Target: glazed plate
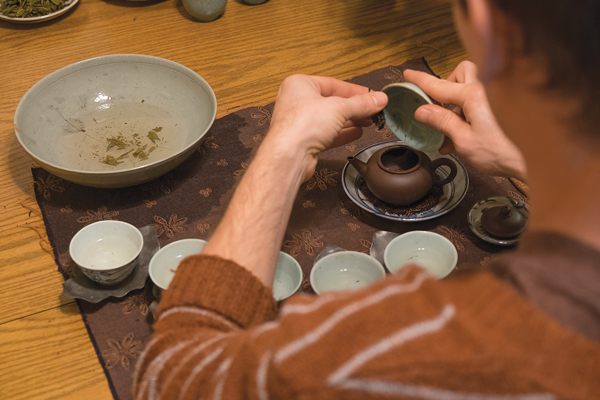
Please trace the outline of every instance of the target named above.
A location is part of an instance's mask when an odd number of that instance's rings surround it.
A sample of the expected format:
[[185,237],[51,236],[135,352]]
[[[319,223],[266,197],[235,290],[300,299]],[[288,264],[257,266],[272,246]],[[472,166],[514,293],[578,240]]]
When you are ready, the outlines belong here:
[[47,21],[53,19],[62,15],[68,11],[76,5],[80,0],[65,0],[63,8],[55,12],[45,15],[36,17],[26,18],[19,18],[9,17],[1,13],[0,14],[0,19],[12,22],[25,24],[36,23]]
[[[387,212],[378,208],[371,203],[359,188],[362,178],[356,169],[348,162],[342,171],[342,182],[344,190],[350,199],[356,204],[364,210],[370,213],[386,219],[405,222],[415,222],[429,220],[444,215],[456,207],[463,199],[467,192],[469,185],[469,180],[467,172],[465,168],[457,158],[451,155],[447,155],[443,156],[436,152],[427,154],[432,160],[442,157],[448,158],[454,161],[457,166],[457,176],[453,181],[443,186],[443,193],[438,203],[432,208],[423,212],[408,216],[404,215],[398,215]],[[364,162],[367,162],[371,155],[384,147],[396,144],[403,144],[402,140],[395,142],[385,142],[372,145],[360,151],[355,157]],[[446,166],[438,168],[436,173],[443,178],[449,175],[450,170]]]
[[509,205],[513,207],[523,214],[527,219],[529,216],[529,208],[527,204],[508,196],[496,196],[480,201],[473,206],[468,215],[468,223],[469,227],[474,234],[481,239],[489,243],[502,246],[512,246],[517,244],[519,240],[519,237],[511,239],[501,239],[491,236],[483,227],[481,223],[481,218],[485,210],[493,207]]

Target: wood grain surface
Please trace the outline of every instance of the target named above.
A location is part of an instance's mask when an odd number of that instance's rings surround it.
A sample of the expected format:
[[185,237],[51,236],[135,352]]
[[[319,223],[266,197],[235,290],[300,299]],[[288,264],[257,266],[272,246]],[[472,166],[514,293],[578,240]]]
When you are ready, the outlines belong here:
[[78,61],[107,54],[128,53],[146,54],[170,59],[193,69],[209,82],[218,97],[218,118],[247,106],[267,104],[275,100],[279,84],[288,75],[298,73],[323,75],[346,79],[389,65],[397,65],[408,59],[425,56],[434,70],[444,78],[467,56],[454,32],[449,1],[444,0],[271,0],[260,6],[248,6],[237,0],[230,0],[222,17],[210,23],[196,22],[185,10],[180,0],[133,2],[113,0],[83,0],[64,16],[41,24],[21,25],[0,21],[0,145],[0,399],[106,399],[111,397],[107,383],[75,303],[62,295],[62,278],[49,252],[42,220],[33,197],[34,189],[30,169],[33,162],[17,142],[13,128],[14,113],[21,98],[33,84],[51,72]]

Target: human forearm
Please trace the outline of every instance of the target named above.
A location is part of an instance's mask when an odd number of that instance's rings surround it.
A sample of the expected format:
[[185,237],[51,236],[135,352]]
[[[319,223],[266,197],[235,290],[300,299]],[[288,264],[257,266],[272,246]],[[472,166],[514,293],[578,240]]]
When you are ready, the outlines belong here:
[[231,260],[248,269],[267,287],[271,287],[278,254],[296,194],[303,178],[303,153],[278,140],[276,132],[271,132],[265,140],[238,187],[220,224],[202,254],[214,255]]

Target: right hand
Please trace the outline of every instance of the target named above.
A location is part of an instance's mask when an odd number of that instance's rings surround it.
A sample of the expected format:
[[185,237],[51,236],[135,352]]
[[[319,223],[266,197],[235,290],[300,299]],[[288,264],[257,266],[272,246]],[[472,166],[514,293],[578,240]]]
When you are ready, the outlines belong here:
[[406,80],[417,85],[433,98],[442,103],[452,103],[458,105],[464,114],[464,119],[455,112],[436,105],[426,105],[419,107],[415,113],[415,118],[419,121],[440,131],[446,136],[444,143],[438,152],[442,154],[449,154],[455,150],[464,157],[477,169],[487,174],[514,177],[525,181],[527,172],[524,157],[518,148],[504,133],[498,124],[492,112],[483,86],[477,77],[477,68],[475,64],[465,61],[460,64],[447,80],[441,80],[423,72],[408,70],[404,72]]
[[388,99],[384,92],[371,91],[366,87],[326,77],[302,75],[294,75],[285,79],[280,88],[272,117],[270,130],[267,136],[269,141],[279,143],[280,147],[276,152],[286,148],[294,153],[289,159],[290,163],[296,154],[302,158],[303,179],[307,180],[313,175],[317,162],[318,154],[327,149],[345,144],[361,137],[363,128],[372,125],[371,115],[378,113],[387,105]]

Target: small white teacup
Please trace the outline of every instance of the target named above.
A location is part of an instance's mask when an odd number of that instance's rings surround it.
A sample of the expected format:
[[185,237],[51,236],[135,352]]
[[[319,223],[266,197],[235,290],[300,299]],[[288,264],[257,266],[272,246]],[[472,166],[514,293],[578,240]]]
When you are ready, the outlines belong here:
[[366,254],[353,251],[340,251],[326,256],[319,260],[313,267],[310,277],[311,286],[316,293],[319,294],[329,291],[338,291],[359,289],[367,286],[380,279],[385,278],[385,270],[381,264],[375,259]]
[[425,231],[413,231],[401,235],[393,239],[386,248],[384,254],[384,261],[388,270],[392,273],[396,273],[406,265],[415,264],[421,266],[437,279],[442,279],[452,272],[457,265],[458,255],[455,246],[445,237],[436,233]]
[[276,301],[280,301],[289,297],[298,291],[303,279],[303,272],[298,262],[290,255],[284,252],[280,252],[279,255],[272,288],[273,294]]
[[71,240],[69,250],[71,257],[85,275],[93,281],[106,286],[115,285],[125,280],[137,265],[139,256],[143,247],[144,241],[141,232],[133,225],[121,221],[107,220],[93,223],[81,229]]
[[[200,239],[183,239],[169,244],[158,251],[153,257],[150,262],[149,269],[149,274],[154,284],[162,290],[166,290],[169,286],[181,261],[185,258],[192,255],[201,253],[207,242]],[[272,289],[275,300],[280,301],[294,294],[300,287],[302,280],[302,271],[300,266],[294,258],[284,252],[280,252]],[[160,293],[156,293],[157,297]]]
[[149,265],[149,274],[154,284],[162,290],[166,290],[172,280],[181,261],[188,256],[200,253],[207,243],[206,241],[199,239],[183,239],[171,243],[160,249],[152,258]]

